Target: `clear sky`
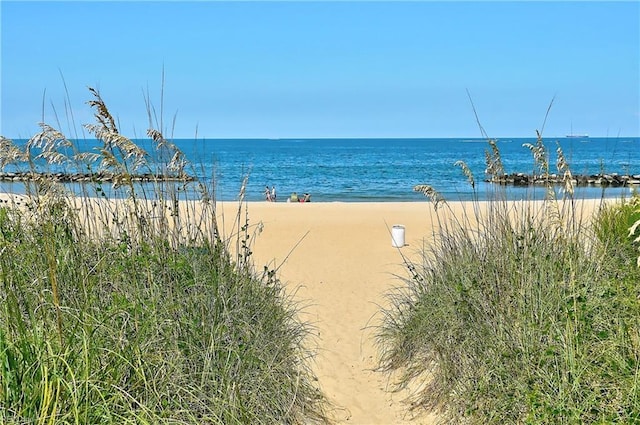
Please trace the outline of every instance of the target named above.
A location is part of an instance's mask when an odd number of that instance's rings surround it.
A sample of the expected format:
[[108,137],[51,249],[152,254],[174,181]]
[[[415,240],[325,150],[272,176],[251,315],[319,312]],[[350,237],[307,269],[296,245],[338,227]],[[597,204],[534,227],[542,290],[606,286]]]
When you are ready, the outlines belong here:
[[165,135],[176,137],[227,138],[380,137],[481,137],[466,90],[470,93],[483,126],[490,137],[529,137],[541,128],[547,108],[555,97],[544,131],[547,137],[563,136],[571,132],[602,136],[640,136],[640,1],[615,2],[394,2],[333,1],[243,2],[233,1],[166,2],[0,1],[1,36],[1,136],[27,139],[37,132],[44,106],[44,121],[60,127],[70,138],[82,136],[81,124],[92,122],[87,86],[96,87],[119,122],[121,132],[130,137],[144,137],[148,125],[145,92],[159,115],[162,104]]

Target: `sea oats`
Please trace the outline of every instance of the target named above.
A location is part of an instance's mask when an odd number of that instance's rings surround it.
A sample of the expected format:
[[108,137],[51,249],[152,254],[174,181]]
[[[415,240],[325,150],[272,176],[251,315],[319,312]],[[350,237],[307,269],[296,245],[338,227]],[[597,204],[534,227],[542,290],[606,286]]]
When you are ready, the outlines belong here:
[[64,153],[59,151],[60,148],[68,148],[72,147],[72,143],[67,139],[65,135],[50,125],[41,122],[39,125],[43,130],[29,139],[25,147],[25,155],[31,158],[31,149],[40,149],[40,153],[33,159],[43,159],[49,164],[62,164],[69,161],[68,156]]
[[167,170],[175,173],[182,178],[185,174],[184,170],[188,166],[189,162],[183,152],[173,143],[164,138],[163,134],[157,130],[152,128],[147,130],[147,134],[156,144],[156,150],[163,152],[171,153],[171,159],[167,165]]
[[496,171],[499,173],[503,174],[504,172],[504,167],[502,162],[501,155],[499,149],[497,145],[497,141],[491,138],[488,142],[491,148],[492,152],[492,158],[495,164]]
[[239,191],[238,198],[240,202],[243,202],[246,194],[246,189],[248,182],[248,176],[245,176],[243,179],[241,186]]
[[9,164],[14,164],[20,162],[24,162],[28,160],[26,153],[24,152],[13,143],[13,141],[2,136],[0,136],[0,169],[4,169],[5,166]]
[[200,202],[204,205],[210,205],[212,200],[209,190],[207,186],[201,182],[198,181],[196,185],[196,191],[199,195]]
[[164,137],[161,132],[155,129],[151,128],[147,130],[147,133],[148,137],[152,139],[159,146],[163,146],[161,145],[165,143],[165,141]]
[[69,158],[65,155],[61,153],[54,150],[47,150],[38,155],[36,158],[41,158],[45,160],[49,164],[63,164],[69,162]]
[[446,204],[446,201],[442,195],[436,190],[432,186],[424,184],[420,184],[422,185],[417,185],[413,187],[413,191],[421,193],[428,198],[434,205],[434,209],[437,209],[442,204]]
[[94,163],[99,160],[102,156],[100,154],[93,152],[78,152],[73,156],[73,160],[75,161],[84,163],[88,165]]
[[491,180],[494,181],[504,176],[504,167],[502,162],[501,155],[499,149],[495,140],[489,138],[488,142],[492,151],[485,150],[484,154],[486,166],[485,173],[491,176]]
[[99,150],[100,152],[100,156],[102,160],[99,167],[103,170],[114,169],[118,169],[121,165],[117,159],[111,151],[103,148]]
[[27,147],[30,149],[34,147],[45,150],[49,150],[57,146],[66,147],[71,147],[71,142],[60,131],[49,125],[42,122],[38,124],[41,127],[42,131],[33,136],[27,143]]
[[105,103],[96,89],[89,87],[89,91],[94,95],[94,99],[87,102],[90,107],[95,108],[95,112],[94,116],[101,126],[102,127],[114,133],[119,133],[113,117],[108,110]]
[[539,143],[534,144],[526,143],[522,146],[529,149],[532,153],[534,160],[534,162],[538,170],[544,175],[546,167],[546,152],[543,145],[542,147]]
[[474,176],[472,172],[466,163],[466,162],[460,160],[455,162],[454,166],[458,166],[461,167],[463,173],[466,177],[472,188],[475,188],[475,183]]
[[177,172],[181,177],[184,173],[184,169],[188,163],[185,156],[182,151],[176,150],[172,158],[167,167],[171,171]]
[[499,170],[499,165],[495,159],[493,153],[487,150],[485,150],[485,159],[487,167],[489,174],[495,175],[498,174]]
[[563,177],[564,191],[572,196],[574,194],[575,182],[572,175],[569,165],[566,161],[565,157],[561,148],[559,144],[556,150],[557,156],[557,169],[559,173],[562,173]]

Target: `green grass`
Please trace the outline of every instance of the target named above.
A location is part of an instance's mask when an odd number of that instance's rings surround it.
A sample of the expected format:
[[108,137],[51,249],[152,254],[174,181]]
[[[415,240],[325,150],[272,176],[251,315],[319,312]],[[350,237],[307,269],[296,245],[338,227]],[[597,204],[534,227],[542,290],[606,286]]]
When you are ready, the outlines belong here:
[[[551,190],[544,203],[507,203],[501,193],[488,203],[475,202],[473,210],[462,217],[452,217],[446,203],[423,185],[416,188],[438,202],[437,225],[419,264],[408,264],[409,272],[403,286],[389,295],[390,305],[384,312],[384,319],[377,336],[381,354],[380,369],[394,374],[398,388],[414,388],[411,400],[413,409],[437,410],[443,423],[511,424],[533,424],[640,423],[640,269],[636,264],[638,244],[629,235],[629,228],[640,216],[637,197],[629,203],[604,207],[592,218],[586,217],[572,198],[568,180],[565,200],[557,200]],[[549,172],[544,145],[540,137],[538,143],[531,147],[542,173]],[[496,145],[492,144],[492,152],[486,156],[495,164]]]
[[[102,193],[98,184],[89,185],[80,201],[52,182],[38,181],[28,184],[28,206],[11,205],[0,209],[0,424],[91,424],[102,423],[169,424],[326,423],[325,400],[310,369],[309,325],[298,319],[299,306],[287,295],[273,272],[257,273],[251,261],[249,223],[238,220],[237,233],[224,238],[218,229],[215,203],[205,190],[201,199],[190,201],[180,199],[183,182],[158,181],[150,192],[143,191],[131,182],[130,174],[147,165],[146,154],[121,134],[98,93],[93,90],[97,124],[86,127],[105,144],[98,155],[75,152],[73,142],[51,127],[43,125],[43,132],[33,137],[25,152],[2,138],[3,162],[33,167],[35,155],[57,161],[87,161],[89,170],[118,172],[114,191],[122,191],[124,199],[97,204],[87,193]],[[175,176],[185,175],[183,156],[156,130],[148,131],[159,149],[170,149],[172,159],[166,168]],[[63,155],[61,147],[74,150],[73,157]],[[243,247],[232,255],[231,244]]]

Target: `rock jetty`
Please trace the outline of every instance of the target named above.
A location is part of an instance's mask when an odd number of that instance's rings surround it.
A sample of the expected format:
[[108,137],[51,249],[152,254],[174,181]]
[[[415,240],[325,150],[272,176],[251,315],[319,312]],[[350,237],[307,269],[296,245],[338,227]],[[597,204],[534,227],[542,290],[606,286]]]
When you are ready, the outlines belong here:
[[[108,172],[88,173],[46,173],[27,171],[25,172],[0,172],[0,182],[26,182],[42,180],[42,179],[60,183],[87,183],[91,182],[100,183],[113,183],[120,175]],[[131,174],[131,182],[139,183],[178,181],[182,182],[187,181],[193,181],[196,179],[191,176],[178,176],[148,173],[142,174]]]
[[[620,175],[615,172],[610,174],[576,175],[572,176],[574,186],[608,186],[615,187],[640,186],[640,174],[628,175]],[[506,174],[505,172],[504,176],[495,176],[484,181],[504,185],[522,186],[552,184],[564,185],[564,179],[562,175],[553,174],[545,175],[541,175],[521,173],[516,173]]]

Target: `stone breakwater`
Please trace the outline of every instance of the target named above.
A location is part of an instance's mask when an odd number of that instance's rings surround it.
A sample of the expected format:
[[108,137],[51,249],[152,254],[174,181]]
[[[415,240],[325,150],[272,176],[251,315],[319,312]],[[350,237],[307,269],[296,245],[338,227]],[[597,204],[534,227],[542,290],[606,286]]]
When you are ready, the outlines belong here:
[[[630,175],[620,175],[616,173],[610,174],[578,175],[572,176],[574,186],[601,186],[622,187],[640,185],[640,174]],[[513,173],[502,176],[496,176],[484,181],[494,183],[503,185],[526,186],[539,184],[543,185],[548,183],[561,185],[565,183],[564,176],[555,174],[540,175],[521,173]]]
[[[28,171],[24,172],[4,172],[0,173],[0,181],[5,182],[25,182],[43,180],[51,181],[61,183],[87,183],[91,182],[100,183],[112,183],[125,176],[109,172],[87,173],[46,173]],[[130,175],[131,181],[135,183],[140,183],[176,181],[193,181],[196,179],[191,176],[176,176],[160,174],[146,173],[142,174],[134,174]]]

